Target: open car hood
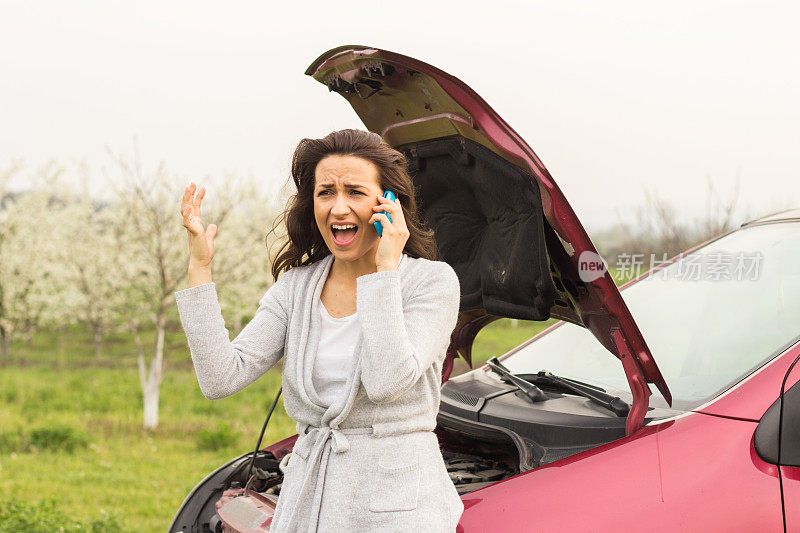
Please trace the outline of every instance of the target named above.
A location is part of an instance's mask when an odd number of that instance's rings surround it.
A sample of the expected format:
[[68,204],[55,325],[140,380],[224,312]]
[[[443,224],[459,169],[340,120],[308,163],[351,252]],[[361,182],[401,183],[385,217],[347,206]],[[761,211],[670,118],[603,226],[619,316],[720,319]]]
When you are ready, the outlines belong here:
[[[403,55],[364,46],[343,46],[323,53],[305,72],[346,99],[367,127],[407,156],[421,211],[433,231],[443,260],[450,264],[459,276],[462,292],[459,322],[453,334],[448,363],[458,353],[470,362],[471,344],[481,327],[502,317],[544,321],[552,316],[585,326],[623,365],[634,399],[628,419],[628,434],[642,426],[651,393],[647,383],[654,383],[671,406],[671,393],[616,286],[578,218],[542,162],[520,136],[473,90],[456,78],[428,64]],[[589,268],[600,263],[599,273]]]

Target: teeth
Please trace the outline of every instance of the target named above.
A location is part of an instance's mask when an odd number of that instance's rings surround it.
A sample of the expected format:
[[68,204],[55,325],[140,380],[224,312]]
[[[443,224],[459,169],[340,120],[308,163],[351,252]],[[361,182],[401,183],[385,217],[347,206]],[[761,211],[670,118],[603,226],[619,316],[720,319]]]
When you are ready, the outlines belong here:
[[333,223],[332,228],[340,230],[354,228],[358,227],[357,226],[353,224],[349,224],[341,225],[334,224]]

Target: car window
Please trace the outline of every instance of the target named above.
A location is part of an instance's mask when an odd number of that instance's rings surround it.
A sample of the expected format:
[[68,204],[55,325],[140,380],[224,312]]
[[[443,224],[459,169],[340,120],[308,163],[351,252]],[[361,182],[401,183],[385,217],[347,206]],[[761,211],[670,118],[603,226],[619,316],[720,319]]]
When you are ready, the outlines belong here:
[[[778,223],[745,228],[715,241],[621,291],[673,395],[673,407],[680,409],[690,409],[705,403],[765,363],[800,335],[800,223]],[[546,369],[556,374],[594,383],[630,397],[628,384],[620,362],[607,351],[587,329],[564,322],[553,330],[508,356],[502,361],[514,373],[530,373]],[[666,406],[666,402],[653,386],[652,406]]]

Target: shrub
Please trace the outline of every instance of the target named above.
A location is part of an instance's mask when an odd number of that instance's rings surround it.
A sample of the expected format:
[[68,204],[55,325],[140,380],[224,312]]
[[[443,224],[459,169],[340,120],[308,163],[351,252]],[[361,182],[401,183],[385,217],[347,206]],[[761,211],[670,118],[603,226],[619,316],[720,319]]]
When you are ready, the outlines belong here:
[[32,502],[11,497],[0,501],[0,533],[11,532],[62,532],[66,533],[91,532],[122,532],[126,531],[121,524],[121,518],[117,513],[102,511],[99,517],[89,522],[79,522],[69,519],[64,512],[57,508],[55,500],[51,499],[41,502]]
[[23,448],[24,438],[23,432],[21,428],[17,428],[14,430],[3,430],[0,434],[0,453],[8,453],[22,451]]
[[238,438],[238,434],[231,429],[229,425],[225,424],[219,424],[213,429],[202,429],[197,432],[196,437],[196,441],[199,449],[213,451],[217,451],[221,449],[229,447],[235,443]]
[[88,446],[88,439],[80,432],[73,427],[62,424],[54,424],[52,425],[35,428],[30,431],[28,438],[28,445],[39,450],[65,451],[72,454],[76,449]]

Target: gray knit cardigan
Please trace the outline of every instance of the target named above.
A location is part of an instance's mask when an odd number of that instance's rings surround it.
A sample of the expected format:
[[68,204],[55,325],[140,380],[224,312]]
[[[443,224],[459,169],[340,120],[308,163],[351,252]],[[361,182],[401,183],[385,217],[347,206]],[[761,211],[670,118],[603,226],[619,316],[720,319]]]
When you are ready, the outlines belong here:
[[332,254],[312,264],[293,268],[281,275],[261,299],[254,317],[232,342],[225,327],[214,282],[175,292],[179,312],[202,393],[209,399],[223,398],[244,389],[284,357],[282,380],[285,411],[296,423],[298,438],[291,453],[280,462],[284,480],[271,528],[272,533],[303,531],[454,531],[464,507],[447,473],[435,433],[443,360],[459,312],[460,290],[458,277],[447,263],[402,255],[397,270],[374,272],[357,278],[357,310],[361,333],[355,349],[355,362],[341,398],[331,406],[324,403],[313,388],[312,369],[320,335],[319,297],[334,258]]

